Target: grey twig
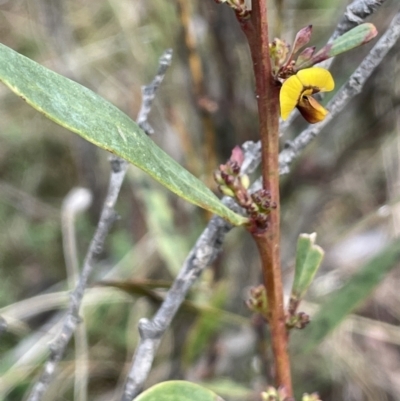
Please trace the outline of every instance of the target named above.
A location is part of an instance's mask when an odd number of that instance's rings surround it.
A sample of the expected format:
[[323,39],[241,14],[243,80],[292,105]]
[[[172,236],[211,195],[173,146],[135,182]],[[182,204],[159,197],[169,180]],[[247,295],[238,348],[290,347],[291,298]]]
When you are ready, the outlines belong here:
[[347,7],[342,19],[337,26],[334,32],[329,41],[330,42],[361,23],[381,6],[386,0],[355,0]]
[[321,131],[348,103],[355,96],[360,93],[366,81],[388,52],[394,45],[399,38],[400,34],[400,12],[398,12],[393,19],[387,30],[351,76],[347,83],[341,88],[327,106],[329,113],[325,119],[319,123],[309,127],[296,137],[280,154],[279,158],[281,175],[289,172],[289,167],[292,162],[299,154]]
[[[86,287],[90,276],[93,270],[97,256],[102,252],[105,240],[113,224],[117,218],[117,214],[114,209],[129,163],[119,157],[111,156],[111,175],[107,194],[98,224],[84,261],[84,265],[77,284],[71,293],[69,306],[63,322],[62,328],[58,335],[54,338],[50,345],[50,355],[45,363],[43,372],[38,381],[34,386],[29,396],[28,401],[40,401],[48,387],[50,383],[58,363],[61,359],[70,340],[80,321],[79,312]],[[141,121],[142,126],[146,126],[147,120],[155,94],[165,74],[167,68],[170,64],[172,59],[172,50],[167,50],[160,59],[160,66],[155,78],[150,84],[142,89],[143,97],[142,102],[147,105],[141,108],[138,116],[137,121]]]
[[150,85],[144,86],[142,88],[142,97],[143,99],[140,111],[139,112],[137,120],[138,125],[149,135],[153,134],[155,132],[148,121],[148,116],[150,112],[154,98],[155,98],[155,94],[163,79],[167,70],[171,63],[172,59],[172,49],[167,49],[161,57],[159,61],[159,68],[155,77]]
[[139,328],[140,340],[133,357],[133,362],[128,376],[125,385],[122,397],[122,401],[131,401],[141,390],[144,382],[148,375],[162,336],[170,324],[177,311],[185,298],[186,294],[205,267],[212,263],[218,254],[221,248],[225,234],[231,229],[231,225],[218,216],[213,216],[186,259],[181,270],[167,294],[165,299],[161,306],[155,315],[151,320],[143,318],[139,322]]
[[[368,17],[380,7],[386,0],[354,0],[346,9],[344,13],[343,17],[337,26],[335,30],[328,41],[329,44],[338,37],[342,35],[348,31],[364,22],[367,17]],[[329,69],[335,58],[331,58],[326,60],[319,64],[320,67],[327,69]],[[323,93],[319,95],[323,98]]]
[[62,329],[50,344],[50,355],[48,359],[45,363],[44,370],[39,380],[34,386],[28,398],[29,401],[39,401],[48,387],[50,383],[57,365],[64,353],[65,349],[71,338],[80,320],[79,315],[79,311],[80,307],[90,274],[93,270],[96,258],[102,250],[104,243],[109,231],[117,217],[114,207],[117,199],[128,164],[126,162],[118,163],[114,161],[107,195],[97,228],[84,261],[84,266],[77,285],[71,293],[69,307],[63,323]]

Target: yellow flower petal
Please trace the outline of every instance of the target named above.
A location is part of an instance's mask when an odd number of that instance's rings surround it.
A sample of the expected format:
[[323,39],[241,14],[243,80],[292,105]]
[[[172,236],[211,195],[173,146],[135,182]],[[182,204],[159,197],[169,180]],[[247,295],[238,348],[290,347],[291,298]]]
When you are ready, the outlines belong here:
[[284,81],[280,91],[280,104],[281,116],[283,120],[286,120],[292,110],[296,107],[299,100],[302,92],[304,88],[303,85],[297,76],[298,75],[293,75]]
[[313,67],[298,71],[296,75],[302,84],[306,87],[311,87],[317,89],[322,92],[328,91],[332,91],[335,85],[333,78],[330,72],[324,68],[318,67]]
[[322,105],[318,103],[318,101],[311,96],[303,96],[297,106],[298,109],[302,115],[306,120],[308,122],[312,124],[322,121],[327,116],[328,112]]
[[333,90],[335,85],[332,76],[328,70],[318,67],[314,67],[301,70],[296,74],[287,79],[282,85],[280,93],[281,118],[285,121],[295,107],[298,107],[304,118],[311,123],[315,123],[323,120],[328,112],[315,99],[310,96],[315,93],[329,91]]

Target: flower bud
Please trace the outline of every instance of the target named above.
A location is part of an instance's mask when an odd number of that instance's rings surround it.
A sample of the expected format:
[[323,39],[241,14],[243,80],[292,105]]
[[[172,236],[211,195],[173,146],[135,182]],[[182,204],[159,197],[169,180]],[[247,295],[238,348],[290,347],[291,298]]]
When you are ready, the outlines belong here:
[[242,186],[246,189],[248,189],[250,185],[250,179],[248,175],[247,174],[243,174],[245,175],[240,176],[240,182]]
[[222,185],[220,184],[225,184],[225,182],[222,177],[221,171],[219,170],[215,170],[214,173],[214,179],[216,183]]
[[250,290],[250,296],[247,302],[247,305],[251,311],[255,312],[260,313],[264,316],[266,316],[268,312],[268,304],[266,294],[266,290],[264,285],[260,285],[256,287],[252,287]]
[[230,188],[225,185],[221,185],[218,187],[221,192],[226,196],[233,197],[233,198],[235,197],[235,193]]
[[292,53],[293,55],[297,53],[300,49],[306,45],[307,45],[310,40],[312,31],[312,25],[308,25],[300,30],[297,34],[294,41],[292,48]]

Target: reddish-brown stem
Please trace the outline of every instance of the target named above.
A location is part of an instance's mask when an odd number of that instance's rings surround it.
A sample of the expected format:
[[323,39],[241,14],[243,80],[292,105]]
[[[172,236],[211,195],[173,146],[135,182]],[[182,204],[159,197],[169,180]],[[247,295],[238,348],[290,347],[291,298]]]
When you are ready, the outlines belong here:
[[292,397],[292,390],[290,364],[288,353],[288,337],[286,328],[280,260],[280,213],[279,190],[279,165],[278,161],[279,149],[279,87],[272,75],[269,51],[268,29],[266,0],[252,0],[251,19],[239,19],[240,23],[249,43],[254,69],[258,107],[261,140],[262,146],[262,165],[263,187],[271,193],[272,202],[276,202],[277,208],[271,211],[268,229],[262,232],[252,232],[260,253],[264,282],[266,289],[269,308],[269,324],[271,332],[272,346],[275,362],[276,385],[285,387],[288,396]]

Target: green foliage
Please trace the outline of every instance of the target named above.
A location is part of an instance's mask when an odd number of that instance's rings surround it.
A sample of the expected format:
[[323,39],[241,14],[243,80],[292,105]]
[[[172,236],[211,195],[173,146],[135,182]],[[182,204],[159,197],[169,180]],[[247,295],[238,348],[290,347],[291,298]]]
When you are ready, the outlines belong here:
[[311,234],[300,234],[297,245],[296,258],[295,275],[292,290],[292,296],[299,300],[304,296],[321,264],[324,254],[324,252],[321,247],[315,245],[316,235],[315,233]]
[[302,333],[307,340],[305,345],[302,348],[302,352],[310,350],[316,346],[368,297],[380,282],[386,277],[390,270],[398,266],[400,259],[400,240],[398,239],[383,249],[383,250],[363,267],[341,288],[329,297],[321,306],[319,311],[316,316],[312,318],[312,323]]
[[217,401],[222,399],[213,392],[197,384],[185,381],[169,381],[160,383],[150,388],[134,399],[134,401]]
[[377,31],[374,25],[370,23],[365,23],[357,26],[352,29],[344,34],[335,39],[327,48],[327,53],[329,57],[333,57],[340,54],[348,51],[368,42],[377,35]]
[[233,224],[240,225],[247,220],[243,217],[238,215],[222,204],[218,198],[201,182],[176,162],[161,149],[125,114],[117,108],[93,92],[77,83],[59,75],[10,49],[4,45],[0,45],[0,79],[14,92],[25,100],[30,105],[58,124],[78,134],[90,142],[127,160],[143,170],[179,196],[193,203],[225,218]]
[[296,69],[303,69],[311,66],[319,62],[346,52],[364,44],[368,42],[377,35],[377,31],[374,25],[370,23],[364,23],[355,27],[349,31],[335,39],[333,42],[326,45],[316,53],[309,59],[298,65]]

